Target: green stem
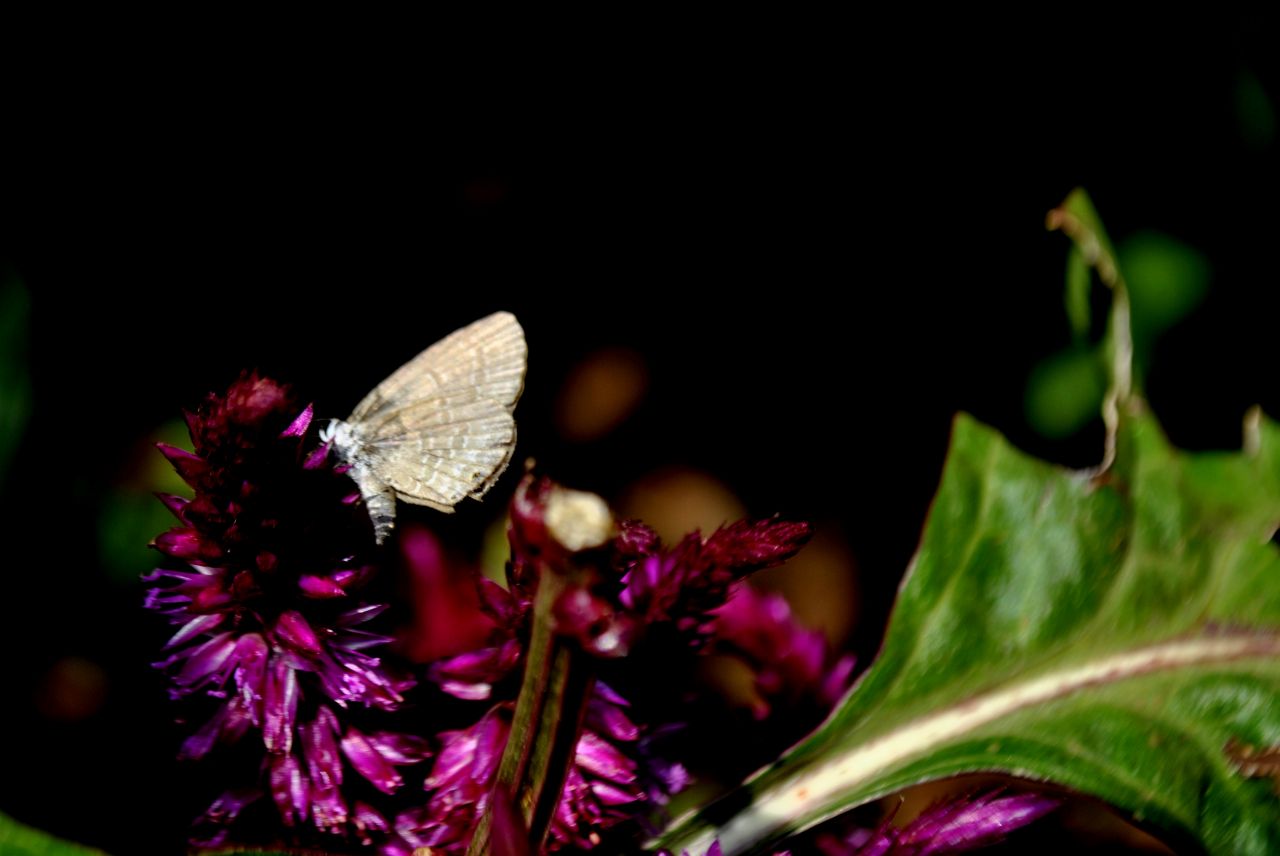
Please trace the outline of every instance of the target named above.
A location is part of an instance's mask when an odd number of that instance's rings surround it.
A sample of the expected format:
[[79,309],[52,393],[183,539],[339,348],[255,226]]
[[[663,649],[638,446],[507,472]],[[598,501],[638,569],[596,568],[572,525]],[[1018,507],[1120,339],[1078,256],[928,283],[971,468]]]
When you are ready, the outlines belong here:
[[[522,683],[515,710],[510,735],[499,764],[494,788],[510,793],[528,831],[531,852],[539,852],[560,798],[569,765],[573,760],[588,696],[595,681],[590,659],[576,643],[555,633],[552,607],[569,582],[568,578],[543,566],[534,600],[531,634]],[[481,856],[490,852],[492,833],[490,813],[482,818],[467,852],[468,856]]]

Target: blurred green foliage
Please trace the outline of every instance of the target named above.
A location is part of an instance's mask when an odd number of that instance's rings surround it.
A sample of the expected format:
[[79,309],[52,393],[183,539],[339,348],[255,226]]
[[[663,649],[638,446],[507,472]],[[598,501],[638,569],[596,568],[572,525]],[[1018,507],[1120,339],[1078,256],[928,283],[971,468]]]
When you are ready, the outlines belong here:
[[6,815],[0,813],[0,854],[7,856],[87,856],[102,855],[101,851],[64,841],[19,823]]
[[1274,105],[1258,78],[1247,71],[1241,71],[1237,78],[1235,90],[1235,106],[1237,121],[1242,139],[1249,148],[1259,150],[1269,147],[1275,139],[1277,124],[1277,118]]
[[185,495],[190,491],[165,459],[151,447],[156,441],[186,448],[191,446],[185,424],[177,419],[159,427],[139,451],[141,459],[123,481],[114,485],[104,498],[98,519],[98,547],[102,569],[112,581],[124,585],[135,585],[139,575],[152,569],[156,563],[156,554],[147,546],[156,534],[177,525],[173,515],[156,499],[155,492],[161,492]]
[[27,359],[30,301],[26,288],[16,276],[0,269],[0,485],[2,485],[10,462],[19,445],[29,415],[31,400],[31,384]]
[[1029,379],[1026,396],[1027,416],[1033,427],[1043,435],[1053,438],[1068,436],[1098,416],[1106,385],[1104,364],[1095,348],[1074,346],[1050,357],[1034,367]]
[[1188,315],[1203,299],[1208,289],[1211,272],[1209,264],[1203,255],[1189,246],[1159,232],[1141,232],[1121,243],[1118,261],[1128,287],[1131,305],[1131,326],[1134,344],[1135,369],[1141,378],[1149,364],[1156,338],[1163,332]]

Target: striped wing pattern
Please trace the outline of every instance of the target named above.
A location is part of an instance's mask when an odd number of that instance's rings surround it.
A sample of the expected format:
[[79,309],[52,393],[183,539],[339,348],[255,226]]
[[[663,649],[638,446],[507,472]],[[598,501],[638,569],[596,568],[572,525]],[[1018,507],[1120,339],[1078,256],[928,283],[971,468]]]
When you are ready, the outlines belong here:
[[513,410],[523,388],[528,353],[522,329],[512,314],[500,312],[475,322],[437,342],[392,374],[359,404],[348,421],[359,424],[372,474],[381,482],[393,488],[401,499],[447,512],[464,497],[481,497],[505,470],[514,451],[516,432]]

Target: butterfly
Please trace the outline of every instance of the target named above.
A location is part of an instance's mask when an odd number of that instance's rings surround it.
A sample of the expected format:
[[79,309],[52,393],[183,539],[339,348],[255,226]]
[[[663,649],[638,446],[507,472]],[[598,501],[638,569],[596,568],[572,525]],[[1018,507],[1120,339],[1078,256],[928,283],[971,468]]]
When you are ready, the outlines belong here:
[[320,434],[349,469],[348,473],[359,488],[372,521],[377,544],[384,542],[394,525],[396,499],[450,513],[464,497],[482,498],[508,466],[515,448],[516,430],[513,412],[523,388],[527,364],[527,347],[521,326],[512,314],[500,311],[464,327],[427,348],[379,384],[359,404],[346,420],[333,420]]

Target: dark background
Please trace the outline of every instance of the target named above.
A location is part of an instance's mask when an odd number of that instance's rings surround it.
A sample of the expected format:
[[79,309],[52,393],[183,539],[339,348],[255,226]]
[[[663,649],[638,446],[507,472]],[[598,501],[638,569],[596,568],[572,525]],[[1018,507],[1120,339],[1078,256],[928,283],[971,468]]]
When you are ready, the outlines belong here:
[[[1261,20],[1104,23],[1074,19],[1007,40],[941,27],[933,37],[899,24],[760,26],[750,36],[714,29],[619,56],[603,38],[579,65],[548,49],[515,62],[481,33],[454,64],[424,46],[366,44],[367,61],[330,42],[281,61],[270,39],[247,53],[177,43],[154,57],[121,50],[68,72],[61,54],[26,61],[6,103],[0,258],[30,299],[24,360],[31,394],[16,453],[1,483],[4,740],[0,811],[118,853],[175,852],[197,805],[172,759],[178,742],[159,675],[150,670],[167,628],[140,608],[141,586],[103,571],[104,531],[121,496],[142,486],[156,429],[249,367],[295,384],[323,417],[342,415],[391,369],[443,334],[500,307],[518,314],[531,344],[528,386],[519,410],[521,449],[562,480],[615,497],[639,477],[673,463],[715,475],[756,515],[780,511],[837,530],[856,560],[862,607],[847,643],[868,663],[939,474],[953,412],[969,410],[1033,453],[1076,466],[1098,461],[1100,429],[1050,441],[1027,425],[1022,398],[1032,367],[1070,341],[1061,295],[1066,240],[1044,230],[1043,215],[1078,184],[1088,188],[1115,238],[1153,227],[1199,250],[1213,267],[1205,302],[1158,342],[1147,391],[1175,442],[1190,449],[1238,445],[1240,417],[1255,402],[1280,415],[1276,335],[1280,178],[1275,137],[1275,96],[1273,27]],[[575,443],[555,431],[554,401],[570,368],[604,346],[634,350],[648,367],[648,392],[628,422],[601,440]],[[70,713],[48,699],[69,656],[97,700]],[[447,523],[446,538],[471,550],[491,514],[475,504]]]

